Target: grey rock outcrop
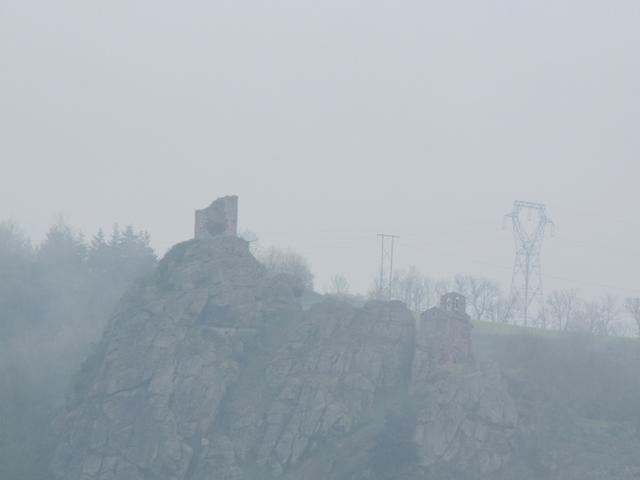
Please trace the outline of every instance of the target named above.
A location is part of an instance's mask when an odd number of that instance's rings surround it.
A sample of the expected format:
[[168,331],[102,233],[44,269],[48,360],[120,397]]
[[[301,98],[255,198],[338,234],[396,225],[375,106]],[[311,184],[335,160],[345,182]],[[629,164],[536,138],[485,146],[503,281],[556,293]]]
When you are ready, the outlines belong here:
[[186,478],[199,441],[211,428],[220,404],[242,369],[245,343],[260,332],[267,311],[259,294],[268,287],[262,284],[264,269],[249,253],[246,243],[236,238],[222,236],[207,242],[190,241],[174,247],[161,262],[155,276],[132,291],[123,301],[105,333],[98,351],[81,374],[81,382],[70,410],[64,422],[65,426],[54,464],[54,471],[60,478],[141,479],[150,477],[173,479]]
[[488,474],[507,467],[513,456],[511,446],[516,417],[498,376],[486,373],[472,362],[435,366],[424,348],[412,314],[400,302],[371,302],[359,309],[342,301],[327,299],[304,311],[298,304],[289,278],[267,276],[262,266],[250,255],[247,243],[236,237],[223,235],[179,244],[168,253],[153,276],[137,285],[122,301],[95,352],[82,369],[68,407],[61,421],[60,437],[53,464],[54,478],[69,480],[177,480],[348,479],[375,478],[370,452],[383,430],[386,412],[412,405],[416,427],[409,440],[419,455],[411,470],[417,479],[451,464],[461,471]]
[[458,471],[462,478],[486,478],[490,474],[506,467],[513,458],[516,445],[517,414],[515,406],[497,371],[480,367],[472,357],[469,362],[439,362],[430,350],[433,346],[430,337],[432,329],[424,328],[418,323],[416,334],[416,343],[409,394],[416,404],[416,442],[418,446],[421,466],[427,471],[445,467],[447,471]]

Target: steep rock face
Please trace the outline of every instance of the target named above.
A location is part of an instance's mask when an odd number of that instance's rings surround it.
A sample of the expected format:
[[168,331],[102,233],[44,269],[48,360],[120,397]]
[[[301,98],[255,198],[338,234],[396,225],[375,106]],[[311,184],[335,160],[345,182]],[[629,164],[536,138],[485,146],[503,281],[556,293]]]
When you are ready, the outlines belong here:
[[261,457],[274,459],[278,467],[296,463],[306,449],[311,437],[328,433],[347,434],[372,415],[377,393],[404,387],[409,366],[413,326],[413,320],[409,312],[400,304],[368,304],[361,311],[344,304],[329,302],[312,310],[292,341],[277,355],[267,372],[267,387],[274,390],[275,400],[267,415],[269,421],[262,444]]
[[53,466],[54,477],[67,480],[180,480],[347,479],[376,478],[369,453],[384,432],[386,412],[407,404],[413,404],[415,429],[406,440],[416,448],[418,460],[410,469],[416,479],[453,465],[465,475],[472,471],[483,475],[503,469],[512,458],[511,439],[516,419],[499,378],[486,374],[473,364],[434,365],[414,324],[413,316],[400,302],[370,302],[360,309],[338,300],[326,300],[303,312],[295,300],[296,287],[288,277],[267,278],[264,268],[250,255],[247,243],[229,235],[203,241],[189,241],[175,247],[165,256],[154,276],[137,286],[121,303],[98,348],[78,376],[78,382],[64,418]]
[[516,408],[497,372],[481,368],[472,357],[464,363],[437,363],[428,348],[427,330],[421,327],[419,322],[416,334],[416,344],[409,393],[416,406],[416,436],[421,466],[425,472],[443,471],[454,472],[462,478],[486,478],[493,472],[500,471],[512,461],[516,449],[517,417]]
[[278,477],[296,472],[295,478],[304,478],[306,470],[312,479],[317,473],[314,466],[305,467],[303,457],[311,457],[319,444],[348,434],[372,418],[378,393],[404,387],[409,368],[413,325],[412,315],[400,304],[369,304],[363,309],[357,309],[344,302],[326,301],[314,306],[291,331],[283,345],[266,362],[262,362],[230,393],[220,414],[221,422],[205,443],[207,447],[193,477],[197,479],[214,478],[237,479]]
[[181,479],[187,476],[198,442],[211,428],[221,401],[242,370],[245,343],[260,332],[268,308],[260,295],[273,286],[264,284],[264,268],[249,254],[246,243],[234,237],[219,237],[205,242],[193,241],[178,245],[163,259],[154,277],[136,288],[124,299],[105,333],[99,349],[88,368],[81,372],[82,382],[71,409],[64,421],[65,428],[54,461],[54,471],[60,479],[135,479],[152,478]]

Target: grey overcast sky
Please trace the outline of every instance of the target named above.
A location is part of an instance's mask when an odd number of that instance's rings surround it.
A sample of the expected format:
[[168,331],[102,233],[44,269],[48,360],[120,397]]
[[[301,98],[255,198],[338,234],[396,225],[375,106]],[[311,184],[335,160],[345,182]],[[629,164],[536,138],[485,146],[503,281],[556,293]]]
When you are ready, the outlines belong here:
[[37,240],[59,214],[89,235],[116,222],[148,230],[159,253],[192,235],[194,209],[206,206],[217,196],[233,193],[240,195],[240,224],[258,233],[263,244],[293,247],[310,259],[320,291],[333,273],[343,273],[356,291],[365,291],[378,266],[377,231],[400,235],[396,256],[398,268],[414,265],[435,278],[460,273],[483,274],[508,284],[514,251],[511,232],[500,227],[515,198],[546,203],[558,227],[556,238],[547,238],[542,257],[546,288],[576,287],[585,295],[640,293],[639,219],[640,3],[636,0],[337,1],[333,0],[215,1],[112,0],[108,1],[0,0],[0,219],[15,219]]

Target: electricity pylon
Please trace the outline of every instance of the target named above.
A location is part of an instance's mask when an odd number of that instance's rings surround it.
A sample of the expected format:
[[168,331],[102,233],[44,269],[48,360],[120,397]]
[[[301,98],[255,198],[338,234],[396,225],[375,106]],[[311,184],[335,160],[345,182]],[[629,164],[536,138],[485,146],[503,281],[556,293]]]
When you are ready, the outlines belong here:
[[[544,315],[544,298],[540,254],[547,226],[550,226],[552,236],[555,227],[553,221],[547,216],[546,205],[520,201],[515,201],[513,211],[505,215],[504,220],[505,226],[508,219],[512,222],[516,251],[512,277],[511,293],[523,315],[524,326],[528,326],[531,309],[534,305],[538,305],[538,315]],[[521,216],[524,212],[527,216],[525,221]]]
[[380,269],[379,294],[382,299],[390,300],[392,295],[393,269],[393,261],[395,240],[399,238],[397,235],[377,234],[378,238],[380,238],[381,246]]

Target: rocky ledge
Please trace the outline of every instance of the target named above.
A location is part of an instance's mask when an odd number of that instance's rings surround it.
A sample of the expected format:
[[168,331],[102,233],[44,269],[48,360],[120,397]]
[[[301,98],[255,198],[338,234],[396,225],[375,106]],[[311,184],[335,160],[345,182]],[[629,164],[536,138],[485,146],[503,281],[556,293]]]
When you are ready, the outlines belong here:
[[517,421],[515,410],[499,376],[478,366],[473,358],[452,362],[433,362],[426,330],[400,302],[370,302],[360,309],[337,299],[327,299],[304,311],[295,296],[301,290],[292,277],[270,277],[250,253],[247,242],[230,235],[180,243],[167,254],[152,277],[138,283],[122,300],[96,350],[80,371],[66,411],[59,418],[60,436],[52,467],[55,478],[69,480],[204,480],[322,479],[407,478],[492,478],[508,470],[515,461]]

